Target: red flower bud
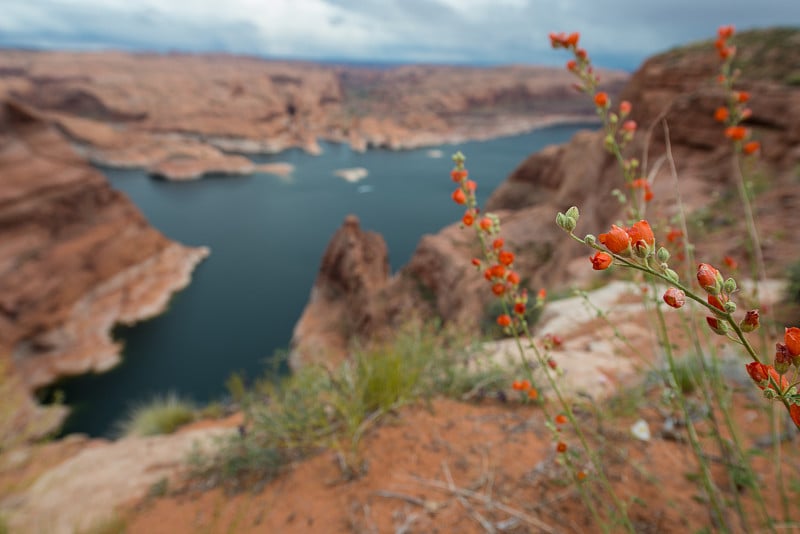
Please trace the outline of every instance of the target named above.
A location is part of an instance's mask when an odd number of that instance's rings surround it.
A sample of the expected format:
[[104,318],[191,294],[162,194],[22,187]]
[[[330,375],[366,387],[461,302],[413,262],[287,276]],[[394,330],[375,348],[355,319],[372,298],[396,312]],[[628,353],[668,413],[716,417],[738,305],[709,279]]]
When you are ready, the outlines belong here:
[[601,91],[595,94],[594,101],[597,107],[604,108],[608,105],[608,97],[607,93]]
[[467,199],[465,194],[463,190],[460,188],[454,191],[451,196],[454,202],[458,204],[465,204]]
[[567,447],[566,443],[562,442],[559,442],[557,445],[556,449],[558,453],[564,453],[567,451]]
[[520,281],[520,277],[517,273],[512,271],[507,275],[506,279],[510,284],[514,285],[518,285]]
[[479,225],[481,229],[487,232],[489,232],[491,229],[493,225],[492,220],[487,217],[485,217],[480,220]]
[[504,240],[502,238],[498,238],[493,241],[492,246],[494,249],[498,249],[502,248],[504,244]]
[[729,116],[729,112],[728,108],[724,107],[718,107],[715,111],[714,115],[714,119],[719,122],[725,122]]
[[748,92],[741,91],[739,92],[735,92],[734,95],[738,103],[746,103],[750,98],[750,96]]
[[682,307],[685,303],[685,294],[683,291],[673,287],[671,287],[665,292],[663,296],[663,300],[670,306],[677,309]]
[[522,302],[516,302],[514,305],[514,312],[519,315],[524,315],[526,308],[525,304]]
[[611,266],[613,260],[611,256],[603,252],[596,252],[595,255],[589,258],[592,264],[593,270],[604,270]]
[[789,408],[790,417],[799,429],[800,427],[800,406],[795,404],[791,404]]
[[631,111],[632,107],[631,103],[628,101],[622,101],[619,107],[620,113],[623,117],[628,115]]
[[755,330],[759,327],[759,310],[748,310],[744,318],[739,325],[743,332],[751,332]]
[[462,219],[462,223],[466,226],[471,226],[474,222],[474,217],[472,213],[468,212],[463,215]]
[[725,26],[721,26],[718,30],[718,34],[721,39],[727,39],[731,37],[734,33],[735,29],[733,25],[729,25]]
[[502,327],[508,327],[511,323],[511,318],[506,314],[502,314],[497,317],[497,324]]
[[702,263],[698,266],[697,279],[701,287],[710,294],[715,295],[719,294],[721,290],[721,276],[718,270],[709,264]]
[[500,283],[495,283],[492,287],[492,291],[496,296],[500,296],[504,294],[506,289],[504,284]]

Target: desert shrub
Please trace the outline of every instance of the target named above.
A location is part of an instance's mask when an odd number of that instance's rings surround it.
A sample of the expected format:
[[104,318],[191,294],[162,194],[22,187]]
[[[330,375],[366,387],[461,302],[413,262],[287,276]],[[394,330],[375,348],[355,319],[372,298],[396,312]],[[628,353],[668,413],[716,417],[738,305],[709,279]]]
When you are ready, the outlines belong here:
[[385,415],[400,407],[439,394],[460,397],[470,392],[492,388],[506,381],[507,372],[482,361],[480,352],[453,348],[456,344],[463,345],[463,336],[435,325],[424,326],[412,325],[401,329],[392,340],[355,349],[349,359],[333,370],[318,366],[306,366],[280,380],[270,377],[258,382],[242,396],[246,422],[238,434],[224,440],[211,456],[196,452],[191,459],[195,474],[212,482],[234,483],[248,479],[269,480],[291,462],[328,447],[343,451],[343,457],[352,458],[365,431]]
[[148,436],[166,434],[170,434],[180,427],[194,420],[195,416],[194,406],[188,401],[182,399],[171,393],[164,396],[158,396],[147,402],[133,407],[125,418],[117,424],[118,434],[122,436]]

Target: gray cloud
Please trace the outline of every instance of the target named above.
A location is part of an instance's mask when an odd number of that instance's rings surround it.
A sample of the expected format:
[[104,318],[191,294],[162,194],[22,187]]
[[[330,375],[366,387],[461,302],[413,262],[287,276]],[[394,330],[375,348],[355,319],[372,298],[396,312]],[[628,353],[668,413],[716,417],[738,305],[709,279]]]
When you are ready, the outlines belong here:
[[0,46],[96,49],[215,51],[311,59],[480,63],[560,63],[566,58],[549,50],[546,33],[554,30],[581,31],[583,42],[599,64],[633,69],[648,55],[685,42],[712,37],[718,25],[732,23],[741,29],[774,25],[800,25],[800,11],[795,0],[762,0],[758,3],[735,0],[673,0],[669,2],[639,0],[274,0],[258,3],[253,0],[197,0],[190,2],[99,0],[37,0],[4,0],[3,15],[0,19]]

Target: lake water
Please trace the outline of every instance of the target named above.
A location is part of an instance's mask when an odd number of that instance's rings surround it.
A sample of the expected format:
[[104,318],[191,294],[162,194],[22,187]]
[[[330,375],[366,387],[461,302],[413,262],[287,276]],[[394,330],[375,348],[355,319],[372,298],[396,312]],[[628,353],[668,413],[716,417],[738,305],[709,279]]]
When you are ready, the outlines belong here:
[[[375,150],[357,154],[344,145],[322,144],[324,154],[314,157],[296,149],[278,155],[253,157],[258,162],[288,161],[296,167],[290,178],[260,174],[247,177],[211,177],[183,184],[150,179],[143,171],[103,169],[114,187],[128,194],[154,227],[183,244],[210,246],[211,256],[196,269],[191,285],[173,297],[168,310],[157,318],[115,332],[115,337],[124,343],[123,362],[108,373],[75,377],[58,385],[73,412],[64,430],[105,436],[132,405],[171,391],[202,404],[225,396],[224,381],[235,371],[251,379],[263,374],[274,351],[288,346],[293,328],[307,300],[326,245],[347,214],[357,213],[363,228],[380,232],[387,241],[393,272],[409,260],[420,237],[460,219],[462,210],[449,199],[454,186],[449,177],[452,153],[460,149],[466,154],[470,177],[478,182],[479,198],[483,200],[523,159],[547,145],[566,142],[582,125],[550,127],[519,136],[400,152]],[[364,167],[370,174],[356,184],[334,176],[335,169]],[[430,149],[442,150],[442,158],[430,158]]]

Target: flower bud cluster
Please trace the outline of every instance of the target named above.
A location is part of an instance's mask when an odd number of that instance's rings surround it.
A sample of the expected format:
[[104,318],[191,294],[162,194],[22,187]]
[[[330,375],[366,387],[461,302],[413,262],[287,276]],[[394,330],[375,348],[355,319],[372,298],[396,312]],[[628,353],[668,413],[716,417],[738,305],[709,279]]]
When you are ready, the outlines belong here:
[[747,92],[734,90],[733,86],[740,72],[732,70],[732,62],[736,52],[736,47],[728,45],[728,40],[734,35],[734,26],[723,26],[718,29],[718,38],[714,44],[723,62],[718,80],[725,90],[727,98],[726,105],[718,107],[714,113],[714,119],[725,125],[724,136],[734,142],[735,150],[746,155],[756,154],[761,148],[760,141],[750,140],[752,131],[740,124],[752,115],[752,111],[747,106],[751,95]]
[[[468,179],[468,172],[464,165],[466,157],[460,151],[453,156],[455,166],[451,173],[451,178],[459,185],[452,195],[456,203],[466,205],[467,209],[462,219],[462,226],[475,228],[482,246],[483,258],[473,258],[472,263],[483,275],[495,297],[504,301],[506,312],[499,315],[495,321],[506,333],[513,334],[526,330],[523,325],[528,307],[528,295],[525,289],[520,288],[521,276],[514,270],[515,254],[506,247],[505,241],[500,235],[500,221],[496,214],[488,213],[478,218],[480,211],[477,204],[475,183]],[[535,307],[542,306],[544,297],[536,300]]]

